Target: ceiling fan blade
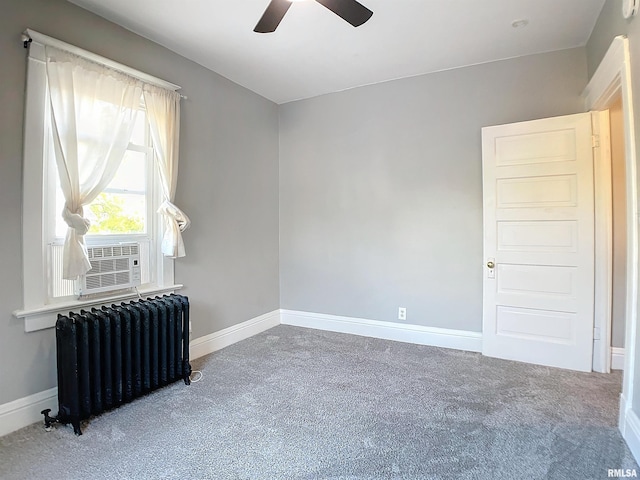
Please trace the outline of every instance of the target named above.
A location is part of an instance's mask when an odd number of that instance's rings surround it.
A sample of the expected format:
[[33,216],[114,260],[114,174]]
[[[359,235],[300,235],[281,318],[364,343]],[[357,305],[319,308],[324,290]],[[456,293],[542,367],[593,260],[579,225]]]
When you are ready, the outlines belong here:
[[290,7],[292,3],[288,0],[271,0],[265,11],[254,29],[254,32],[261,33],[267,33],[274,32]]
[[355,27],[357,27],[365,23],[373,14],[373,12],[355,0],[315,0],[336,14]]

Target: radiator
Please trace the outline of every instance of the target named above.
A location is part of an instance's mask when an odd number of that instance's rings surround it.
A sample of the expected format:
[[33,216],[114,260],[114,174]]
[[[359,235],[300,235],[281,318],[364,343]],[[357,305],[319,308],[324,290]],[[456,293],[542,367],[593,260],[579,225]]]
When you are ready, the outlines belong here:
[[186,385],[190,384],[191,367],[189,361],[189,306],[188,297],[173,294],[166,296],[120,304],[66,315],[59,315],[56,324],[56,333],[59,412],[56,418],[49,416],[50,410],[44,410],[45,426],[48,430],[53,422],[72,423],[76,435],[81,435],[80,421],[109,410],[177,380],[183,379]]

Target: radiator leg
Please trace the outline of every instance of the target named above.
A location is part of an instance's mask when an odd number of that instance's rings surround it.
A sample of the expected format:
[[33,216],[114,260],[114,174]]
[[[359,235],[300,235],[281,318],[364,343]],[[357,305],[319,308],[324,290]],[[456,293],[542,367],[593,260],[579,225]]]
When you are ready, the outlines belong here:
[[78,419],[72,419],[71,422],[72,425],[74,430],[75,435],[79,436],[83,434],[82,433],[80,426],[80,420]]
[[190,363],[187,361],[185,361],[183,366],[184,378],[184,383],[189,386],[191,382],[190,377],[192,370]]
[[[50,416],[51,409],[46,409],[40,412],[44,415],[45,431],[52,431],[54,423],[60,423],[61,421],[59,418]],[[74,433],[77,435],[82,435],[80,424],[80,419],[72,419],[70,422],[74,429]]]
[[49,412],[51,412],[51,409],[46,409],[40,412],[44,417],[45,430],[51,432],[53,423],[57,423],[59,421],[57,418],[49,416]]

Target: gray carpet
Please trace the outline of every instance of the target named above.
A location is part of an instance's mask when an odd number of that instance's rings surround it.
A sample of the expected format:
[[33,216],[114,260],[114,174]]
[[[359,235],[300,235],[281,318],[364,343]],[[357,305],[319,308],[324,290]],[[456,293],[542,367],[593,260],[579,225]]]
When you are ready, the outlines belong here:
[[605,479],[609,468],[634,468],[640,472],[616,427],[621,377],[619,372],[608,375],[578,373],[487,358],[477,354],[283,326],[279,326],[193,363],[204,372],[204,380],[188,387],[180,382],[86,422],[81,437],[74,436],[72,428],[61,426],[47,434],[39,424],[0,438],[0,478],[6,479],[488,479]]

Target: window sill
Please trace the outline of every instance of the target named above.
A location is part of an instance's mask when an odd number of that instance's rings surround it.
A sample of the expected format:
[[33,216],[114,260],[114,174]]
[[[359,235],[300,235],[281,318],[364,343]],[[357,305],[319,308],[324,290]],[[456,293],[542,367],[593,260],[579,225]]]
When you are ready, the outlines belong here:
[[[14,317],[20,319],[24,319],[25,332],[33,332],[54,327],[57,319],[57,315],[66,313],[70,311],[77,311],[94,307],[99,307],[103,305],[109,305],[117,301],[120,301],[137,298],[137,293],[133,292],[128,292],[112,296],[80,300],[72,300],[64,302],[52,304],[41,307],[23,310],[18,310],[13,312]],[[139,289],[140,295],[144,297],[160,294],[172,293],[184,287],[180,284],[165,286],[153,286]]]

